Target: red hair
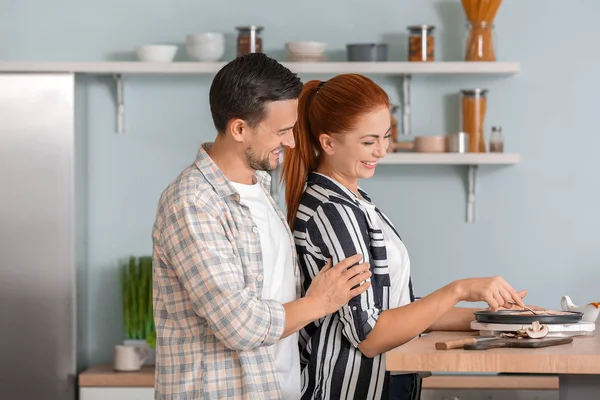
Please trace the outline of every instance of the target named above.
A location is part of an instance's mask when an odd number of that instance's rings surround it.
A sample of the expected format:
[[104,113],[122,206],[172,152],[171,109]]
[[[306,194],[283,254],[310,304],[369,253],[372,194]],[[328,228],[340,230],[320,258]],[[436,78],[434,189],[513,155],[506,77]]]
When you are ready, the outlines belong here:
[[290,228],[294,231],[294,221],[304,189],[306,180],[309,173],[317,169],[321,149],[318,135],[344,133],[352,130],[360,116],[390,105],[389,97],[383,89],[369,78],[356,74],[341,74],[323,83],[317,80],[312,80],[305,83],[299,98],[298,111],[298,120],[293,130],[295,144],[294,148],[285,150],[282,172],[282,179],[285,183],[285,197],[287,205],[287,218]]

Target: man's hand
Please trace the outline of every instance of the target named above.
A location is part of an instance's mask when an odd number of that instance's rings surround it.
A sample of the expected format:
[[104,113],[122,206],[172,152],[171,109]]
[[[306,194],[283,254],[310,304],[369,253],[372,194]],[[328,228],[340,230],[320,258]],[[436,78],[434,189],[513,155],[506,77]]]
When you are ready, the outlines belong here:
[[370,282],[364,282],[371,277],[370,267],[368,263],[354,265],[361,261],[362,256],[359,253],[344,260],[332,267],[330,260],[326,265],[315,277],[306,293],[305,297],[310,298],[314,298],[322,306],[325,313],[330,314],[336,312],[351,299],[365,292],[370,286]]

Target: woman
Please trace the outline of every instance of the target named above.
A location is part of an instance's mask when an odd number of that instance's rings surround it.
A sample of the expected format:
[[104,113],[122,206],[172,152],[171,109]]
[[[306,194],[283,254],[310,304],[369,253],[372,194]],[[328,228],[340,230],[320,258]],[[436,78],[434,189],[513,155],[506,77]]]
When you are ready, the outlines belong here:
[[525,292],[518,293],[500,277],[458,280],[415,302],[410,275],[410,263],[407,251],[392,223],[358,186],[358,180],[372,177],[378,161],[385,156],[390,137],[389,99],[385,92],[371,80],[361,75],[347,74],[338,76],[326,82],[312,81],[306,83],[299,98],[298,121],[294,130],[295,148],[286,150],[283,168],[289,225],[294,230],[304,288],[308,288],[312,279],[330,258],[336,263],[348,256],[359,253],[370,263],[372,275],[370,289],[354,298],[336,313],[307,326],[300,333],[303,399],[413,399],[419,397],[420,383],[415,374],[389,376],[385,371],[385,352],[410,340],[427,330],[468,330],[474,309],[453,308],[460,301],[486,301],[493,311],[513,301],[521,306]]

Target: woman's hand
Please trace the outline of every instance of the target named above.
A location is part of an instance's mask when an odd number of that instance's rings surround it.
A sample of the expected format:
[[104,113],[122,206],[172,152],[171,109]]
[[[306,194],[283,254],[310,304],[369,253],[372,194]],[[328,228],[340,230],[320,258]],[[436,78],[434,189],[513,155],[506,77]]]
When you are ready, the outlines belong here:
[[489,306],[490,310],[495,312],[501,307],[509,308],[511,306],[510,301],[521,307],[525,306],[522,300],[528,292],[526,290],[518,292],[500,276],[486,278],[472,278],[456,281],[458,288],[458,293],[460,301],[474,302],[485,301]]

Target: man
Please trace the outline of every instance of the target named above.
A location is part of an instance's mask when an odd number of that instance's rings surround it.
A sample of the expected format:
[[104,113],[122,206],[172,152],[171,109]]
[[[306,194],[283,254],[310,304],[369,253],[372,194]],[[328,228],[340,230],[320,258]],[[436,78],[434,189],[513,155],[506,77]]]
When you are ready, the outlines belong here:
[[154,310],[157,337],[155,399],[300,399],[300,367],[296,332],[304,326],[335,311],[369,287],[368,263],[357,265],[361,256],[350,257],[333,267],[328,266],[317,277],[304,297],[300,299],[299,275],[292,235],[284,217],[269,194],[270,179],[266,172],[277,168],[282,148],[295,146],[292,130],[297,118],[297,101],[302,85],[298,77],[282,65],[262,54],[252,54],[233,60],[217,73],[210,90],[210,107],[217,134],[213,144],[203,144],[199,150],[195,162],[184,170],[162,193],[153,230],[154,286]]

